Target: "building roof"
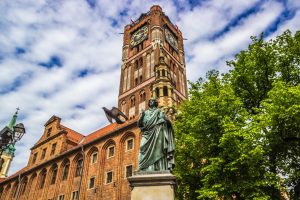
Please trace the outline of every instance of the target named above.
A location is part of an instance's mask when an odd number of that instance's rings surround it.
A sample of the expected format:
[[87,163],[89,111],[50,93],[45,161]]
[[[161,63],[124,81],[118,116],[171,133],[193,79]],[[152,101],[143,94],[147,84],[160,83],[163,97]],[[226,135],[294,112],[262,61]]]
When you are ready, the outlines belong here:
[[79,143],[82,139],[85,136],[81,134],[63,125],[61,125],[61,128],[67,132],[67,135],[68,139],[76,143]]

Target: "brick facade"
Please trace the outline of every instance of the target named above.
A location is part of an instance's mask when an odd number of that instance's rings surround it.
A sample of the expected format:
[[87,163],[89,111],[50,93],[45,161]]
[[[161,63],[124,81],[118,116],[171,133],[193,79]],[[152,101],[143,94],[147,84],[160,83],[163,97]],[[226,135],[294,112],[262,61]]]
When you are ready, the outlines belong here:
[[[72,192],[80,190],[80,199],[101,199],[105,200],[120,199],[130,199],[130,190],[126,176],[126,166],[132,165],[133,171],[137,169],[137,160],[139,144],[139,130],[136,126],[136,121],[132,120],[121,125],[113,124],[107,126],[85,137],[81,135],[81,137],[76,146],[65,149],[70,138],[73,140],[80,135],[60,124],[60,119],[56,116],[54,122],[59,128],[52,130],[55,137],[44,143],[46,138],[40,141],[32,148],[32,152],[27,166],[15,174],[4,180],[0,183],[1,191],[0,200],[18,199],[23,200],[27,199],[38,200],[58,199],[59,195],[64,195],[64,199],[71,199]],[[45,158],[37,157],[36,163],[32,163],[34,153],[38,152],[39,156],[42,150],[47,147]],[[77,164],[79,159],[83,159],[82,170],[82,175],[76,175]],[[50,156],[51,148],[52,143],[57,143],[57,153]],[[107,172],[111,172],[112,170],[113,174],[111,183],[107,183]],[[67,174],[67,178],[63,180],[64,171],[66,164],[70,166]],[[108,149],[114,147],[114,153],[110,158],[108,155]],[[90,179],[94,177],[95,182],[93,187],[89,189]],[[53,178],[53,170],[57,170],[56,178]],[[132,148],[128,148],[128,141],[132,143]],[[45,180],[43,184],[43,174],[46,174]],[[45,128],[45,134],[47,134],[48,125]],[[92,159],[94,155],[96,158]]]
[[[135,23],[125,26],[118,107],[128,116],[129,120],[122,124],[113,123],[85,136],[61,124],[61,119],[54,115],[46,122],[44,131],[40,139],[31,149],[31,153],[27,166],[8,178],[0,180],[0,200],[16,199],[23,200],[27,199],[34,200],[78,199],[125,200],[130,199],[130,188],[126,176],[130,176],[138,167],[138,155],[140,139],[140,132],[136,122],[141,109],[147,109],[147,102],[152,97],[158,97],[160,108],[167,109],[176,105],[187,98],[187,87],[182,34],[170,21],[159,6],[152,6],[149,12],[141,15]],[[130,46],[130,40],[135,31],[144,26],[148,27],[148,37],[136,46]],[[177,38],[178,46],[174,49],[166,40],[165,32],[166,28]]]

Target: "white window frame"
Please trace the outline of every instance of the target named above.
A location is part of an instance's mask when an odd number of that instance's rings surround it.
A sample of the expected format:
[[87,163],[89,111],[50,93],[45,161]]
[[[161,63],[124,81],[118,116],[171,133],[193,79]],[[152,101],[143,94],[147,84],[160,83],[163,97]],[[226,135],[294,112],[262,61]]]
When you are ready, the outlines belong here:
[[132,166],[132,177],[133,175],[133,171],[134,173],[133,168],[133,164],[128,164],[130,165],[126,165],[125,168],[124,179],[125,179],[129,178],[127,176],[127,168],[128,166]]
[[58,196],[58,200],[64,200],[65,195],[63,194],[62,194]]
[[[128,151],[132,151],[134,148],[134,138],[132,137],[128,137],[130,138],[126,139],[125,143],[126,141],[126,153]],[[131,140],[132,140],[132,148],[130,149],[128,149],[128,141]]]
[[[94,189],[96,184],[96,177],[95,176],[91,176],[88,183],[88,189]],[[91,179],[94,179],[94,184],[92,188],[90,187]]]
[[[115,145],[110,145],[107,149],[107,156],[108,160],[109,158],[113,158],[115,155]],[[110,150],[110,148],[114,148],[114,152],[112,156],[109,156]]]
[[[79,200],[79,193],[77,189],[75,192],[74,190],[71,194],[71,200]],[[74,198],[75,195],[73,194],[77,194],[77,198]]]
[[[112,169],[111,171],[107,171],[105,177],[105,183],[106,185],[114,183],[113,182],[114,173]],[[111,182],[108,183],[107,181],[108,179],[108,173],[112,172],[110,173],[112,173],[112,178]]]
[[[93,152],[91,155],[91,164],[96,164],[98,161],[98,152]],[[93,158],[96,153],[96,158],[95,162],[93,162]]]

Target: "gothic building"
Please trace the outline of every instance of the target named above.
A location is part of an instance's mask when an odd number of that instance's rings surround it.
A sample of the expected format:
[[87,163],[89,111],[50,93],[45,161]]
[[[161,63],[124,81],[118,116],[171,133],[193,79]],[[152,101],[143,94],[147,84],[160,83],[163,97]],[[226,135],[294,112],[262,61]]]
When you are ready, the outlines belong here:
[[118,107],[129,119],[123,124],[113,123],[85,136],[63,125],[59,117],[53,116],[46,122],[44,131],[40,139],[33,145],[27,166],[9,177],[0,180],[0,200],[7,200],[14,199],[47,200],[86,199],[90,200],[94,199],[111,200],[116,199],[123,200],[130,199],[130,189],[127,179],[138,167],[138,156],[140,137],[140,131],[136,123],[141,109],[147,109],[147,101],[152,97],[157,97],[161,108],[166,112],[171,108],[176,106],[182,101],[187,99],[187,86],[182,33],[163,12],[160,6],[155,5],[151,7],[150,11],[141,15],[135,22],[125,26],[123,47],[119,96],[118,101]]

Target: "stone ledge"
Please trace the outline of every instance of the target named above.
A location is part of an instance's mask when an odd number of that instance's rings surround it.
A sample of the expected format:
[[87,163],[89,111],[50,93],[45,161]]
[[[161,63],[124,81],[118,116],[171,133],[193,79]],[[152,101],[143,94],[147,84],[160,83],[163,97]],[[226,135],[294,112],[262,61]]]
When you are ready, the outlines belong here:
[[157,186],[168,185],[173,186],[175,189],[177,185],[176,177],[173,175],[168,171],[163,171],[161,172],[138,172],[133,176],[128,178],[128,182],[129,181],[131,187],[153,186]]

